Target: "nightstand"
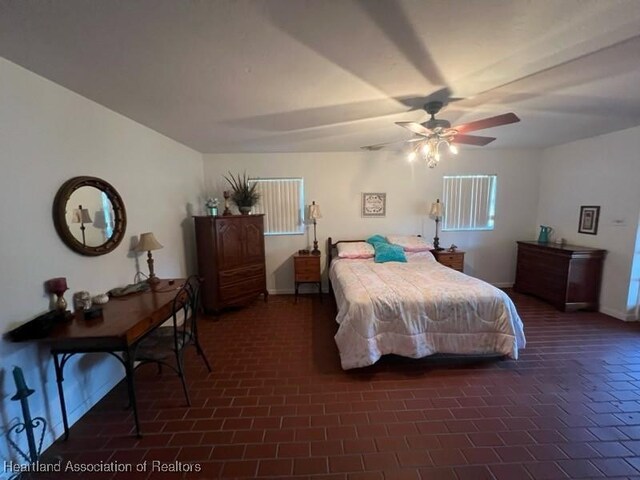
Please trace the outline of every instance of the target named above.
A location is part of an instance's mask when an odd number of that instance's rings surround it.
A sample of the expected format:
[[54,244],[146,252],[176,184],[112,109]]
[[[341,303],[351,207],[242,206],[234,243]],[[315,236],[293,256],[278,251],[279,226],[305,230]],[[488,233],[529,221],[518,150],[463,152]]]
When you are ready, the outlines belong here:
[[302,283],[315,283],[318,285],[320,300],[322,300],[321,277],[321,270],[320,255],[295,253],[294,258],[295,295],[295,299],[297,303],[299,285]]
[[432,250],[431,252],[439,263],[453,269],[458,271],[463,272],[464,266],[464,258],[465,252],[458,250],[454,252],[446,251],[448,250],[434,251]]

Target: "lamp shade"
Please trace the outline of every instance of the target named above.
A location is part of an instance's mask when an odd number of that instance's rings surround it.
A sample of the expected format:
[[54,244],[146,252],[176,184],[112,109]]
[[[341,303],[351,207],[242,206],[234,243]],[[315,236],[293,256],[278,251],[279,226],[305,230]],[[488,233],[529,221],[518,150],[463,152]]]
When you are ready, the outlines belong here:
[[157,250],[163,248],[163,247],[156,239],[152,232],[145,233],[141,233],[139,241],[134,250],[139,252]]
[[93,226],[99,229],[106,229],[108,226],[106,222],[106,218],[104,210],[97,210],[94,215],[94,217]]
[[309,213],[308,218],[312,220],[314,220],[322,218],[322,214],[320,208],[320,206],[315,203],[315,201],[314,200],[310,206],[309,204]]
[[437,201],[431,204],[429,215],[433,217],[442,217],[443,211],[443,204],[441,204],[438,198]]
[[73,209],[72,219],[72,223],[91,223],[92,221],[88,209],[84,208],[80,205],[78,209]]
[[45,282],[46,288],[48,292],[53,293],[59,295],[63,294],[67,289],[68,291],[67,281],[65,277],[58,277],[49,280]]

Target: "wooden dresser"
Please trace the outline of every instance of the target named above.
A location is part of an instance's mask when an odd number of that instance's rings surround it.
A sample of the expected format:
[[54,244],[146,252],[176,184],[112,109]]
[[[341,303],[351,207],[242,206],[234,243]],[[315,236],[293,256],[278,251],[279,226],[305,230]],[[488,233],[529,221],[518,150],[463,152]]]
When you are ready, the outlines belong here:
[[206,312],[215,312],[225,307],[243,304],[262,294],[267,297],[266,281],[263,215],[233,215],[229,216],[194,216],[199,275],[205,280],[202,286],[202,304]]
[[455,252],[451,252],[447,250],[442,250],[438,251],[432,250],[432,253],[438,262],[446,266],[458,271],[463,272],[464,266],[464,258],[465,252],[456,250]]
[[536,296],[547,301],[562,311],[571,311],[580,309],[591,310],[598,310],[600,288],[605,250],[573,245],[545,244],[529,241],[518,241],[516,278],[514,286],[515,291]]

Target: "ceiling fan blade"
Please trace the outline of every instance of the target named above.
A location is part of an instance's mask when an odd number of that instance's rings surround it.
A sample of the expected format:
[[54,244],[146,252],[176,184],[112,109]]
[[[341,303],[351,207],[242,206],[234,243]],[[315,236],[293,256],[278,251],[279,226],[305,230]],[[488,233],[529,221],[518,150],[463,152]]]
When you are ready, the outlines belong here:
[[416,134],[424,136],[429,136],[434,134],[434,132],[428,129],[422,125],[418,123],[414,122],[395,122],[397,125],[407,129]]
[[386,144],[380,144],[364,146],[359,147],[364,150],[371,151],[377,151],[382,149],[386,146],[391,144],[388,143]]
[[400,143],[403,143],[401,142],[395,141],[397,142],[392,142],[363,146],[359,147],[364,150],[371,151],[377,151],[382,149],[388,146]]
[[478,130],[519,122],[521,120],[513,113],[508,113],[479,120],[460,125],[453,127],[460,133],[465,133]]
[[497,139],[494,137],[490,137],[470,135],[458,134],[453,138],[452,143],[465,144],[479,146],[484,146]]
[[379,144],[364,146],[360,147],[361,149],[371,151],[377,151],[391,145],[405,143],[412,143],[422,141],[425,139],[422,136],[417,138],[413,138],[408,140],[404,140],[398,141]]

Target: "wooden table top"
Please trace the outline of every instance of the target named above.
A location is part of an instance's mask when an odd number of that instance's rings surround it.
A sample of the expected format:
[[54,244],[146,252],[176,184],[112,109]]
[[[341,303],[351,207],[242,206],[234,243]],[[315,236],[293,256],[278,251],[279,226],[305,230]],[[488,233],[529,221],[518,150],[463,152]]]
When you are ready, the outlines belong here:
[[172,315],[173,300],[185,279],[174,280],[163,280],[148,291],[110,299],[108,303],[102,305],[102,315],[93,319],[85,320],[82,313],[76,313],[73,319],[56,325],[50,335],[40,340],[51,344],[53,349],[68,349],[73,350],[86,348],[92,350],[125,348],[133,343],[149,331],[166,321]]

